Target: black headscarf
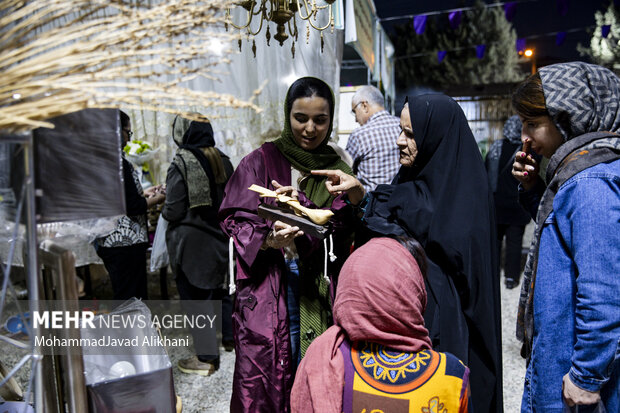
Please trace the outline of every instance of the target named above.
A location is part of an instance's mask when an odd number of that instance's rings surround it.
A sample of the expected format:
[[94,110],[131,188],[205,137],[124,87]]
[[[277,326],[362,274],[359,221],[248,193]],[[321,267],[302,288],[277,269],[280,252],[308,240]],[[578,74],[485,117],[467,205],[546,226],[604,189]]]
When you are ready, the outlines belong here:
[[480,152],[460,106],[448,96],[437,94],[430,94],[407,99],[418,154],[412,167],[401,167],[391,185],[380,185],[371,196],[371,207],[367,211],[366,218],[369,228],[378,233],[412,236],[420,242],[428,253],[433,252],[438,261],[455,269],[461,267],[462,244],[470,241],[463,240],[461,234],[488,233],[490,221],[489,193],[486,173]]
[[[179,146],[180,149],[185,149],[191,152],[196,158],[204,170],[209,180],[210,188],[217,188],[215,176],[211,165],[208,158],[200,148],[213,147],[215,146],[213,127],[210,122],[207,120],[203,122],[195,121],[191,121],[188,128],[183,135],[182,142]],[[219,205],[217,191],[213,189],[212,194],[214,205]],[[174,123],[173,125],[173,135],[174,133]]]
[[211,147],[215,146],[214,133],[211,123],[207,121],[206,122],[192,121],[189,126],[189,127],[185,132],[182,139],[182,143],[181,147],[196,147],[200,148],[207,147]]
[[[436,94],[408,98],[414,140],[419,151],[412,167],[401,167],[391,185],[380,185],[371,194],[365,217],[369,229],[380,234],[407,234],[418,240],[424,248],[429,260],[429,307],[435,299],[436,308],[429,310],[438,314],[427,314],[431,338],[438,338],[439,350],[452,352],[470,365],[473,401],[476,410],[502,412],[502,391],[499,281],[496,276],[494,209],[482,158],[463,111],[454,100],[444,95]],[[449,289],[456,292],[447,295]]]

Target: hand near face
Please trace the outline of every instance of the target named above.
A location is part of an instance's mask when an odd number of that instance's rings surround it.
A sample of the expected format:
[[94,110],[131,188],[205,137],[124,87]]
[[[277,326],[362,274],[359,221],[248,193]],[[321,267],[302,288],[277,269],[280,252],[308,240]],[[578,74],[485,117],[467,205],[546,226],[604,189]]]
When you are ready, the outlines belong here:
[[530,153],[531,149],[531,139],[526,138],[521,151],[517,152],[514,163],[513,162],[512,174],[522,185],[525,190],[529,190],[533,188],[536,183],[539,172],[539,167],[538,162],[534,159]]
[[325,182],[326,187],[330,193],[335,196],[339,195],[343,192],[346,192],[350,202],[354,205],[359,204],[366,193],[361,183],[354,177],[340,170],[314,170],[310,172],[314,175],[326,176],[327,178]]
[[296,226],[291,226],[287,224],[280,221],[275,221],[272,230],[268,235],[264,243],[267,247],[277,249],[283,248],[287,246],[293,242],[295,238],[304,235],[303,231],[302,231]]
[[[556,151],[563,143],[563,138],[561,133],[552,119],[548,116],[537,116],[539,117],[527,118],[521,117],[522,123],[522,131],[521,133],[523,142],[529,142],[531,150],[538,154],[550,159]],[[527,154],[532,152],[528,149]]]
[[562,392],[565,403],[570,407],[577,405],[592,405],[596,404],[601,400],[600,396],[600,392],[592,392],[584,390],[575,385],[570,378],[568,373],[563,378]]

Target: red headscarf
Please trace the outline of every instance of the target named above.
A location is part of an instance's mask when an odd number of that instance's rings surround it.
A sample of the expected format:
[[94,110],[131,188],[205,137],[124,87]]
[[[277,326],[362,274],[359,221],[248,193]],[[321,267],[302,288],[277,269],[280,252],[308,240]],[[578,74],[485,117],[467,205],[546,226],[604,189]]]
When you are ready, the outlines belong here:
[[423,315],[426,304],[426,292],[423,277],[416,261],[408,250],[395,240],[388,238],[375,238],[354,252],[345,263],[340,273],[334,308],[334,325],[314,341],[308,349],[298,369],[291,395],[291,407],[293,412],[342,412],[342,394],[344,383],[344,363],[338,346],[348,337],[349,342],[370,341],[399,351],[416,352],[432,347],[424,323]]

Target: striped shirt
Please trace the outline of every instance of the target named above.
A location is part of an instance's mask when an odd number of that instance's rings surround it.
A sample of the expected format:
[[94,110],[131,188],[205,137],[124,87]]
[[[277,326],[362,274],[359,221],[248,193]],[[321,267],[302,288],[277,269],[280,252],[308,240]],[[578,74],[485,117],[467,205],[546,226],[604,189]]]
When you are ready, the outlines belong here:
[[396,141],[400,133],[400,119],[383,110],[372,115],[367,123],[354,130],[349,137],[346,150],[352,157],[354,162],[354,171],[367,192],[375,189],[378,184],[389,184],[400,168],[399,157],[399,151]]

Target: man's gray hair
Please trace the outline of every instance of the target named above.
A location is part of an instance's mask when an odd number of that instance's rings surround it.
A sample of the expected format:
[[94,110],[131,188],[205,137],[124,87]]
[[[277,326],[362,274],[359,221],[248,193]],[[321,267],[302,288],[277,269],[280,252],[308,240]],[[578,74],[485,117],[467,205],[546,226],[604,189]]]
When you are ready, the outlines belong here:
[[384,97],[380,90],[372,85],[366,85],[359,88],[353,96],[352,101],[354,105],[360,102],[365,101],[384,107]]

